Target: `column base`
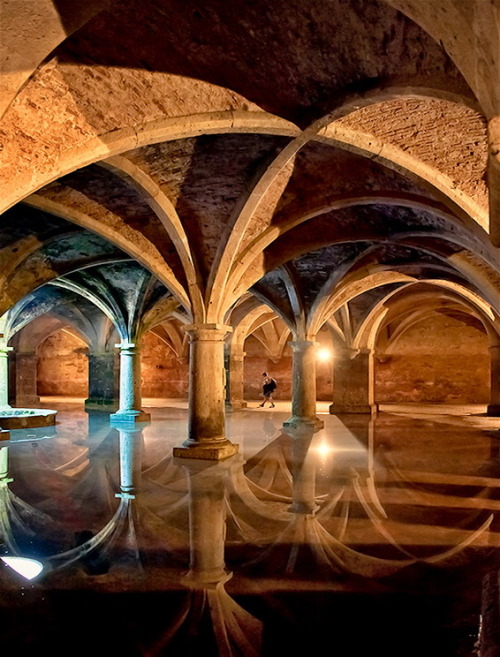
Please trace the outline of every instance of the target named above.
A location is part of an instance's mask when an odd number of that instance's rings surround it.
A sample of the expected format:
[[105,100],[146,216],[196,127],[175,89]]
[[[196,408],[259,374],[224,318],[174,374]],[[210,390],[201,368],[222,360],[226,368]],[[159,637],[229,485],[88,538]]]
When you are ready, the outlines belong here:
[[287,509],[291,513],[306,515],[315,515],[320,508],[320,506],[316,504],[312,505],[308,503],[302,502],[293,502],[291,506]]
[[329,408],[329,413],[333,415],[346,414],[369,414],[378,412],[378,404],[369,405],[371,404],[363,405],[348,405],[332,404]]
[[151,415],[141,410],[139,411],[125,411],[121,412],[119,411],[111,415],[110,416],[110,424],[113,425],[128,424],[144,422],[149,422],[151,419]]
[[40,402],[40,397],[37,395],[25,395],[16,397],[16,406],[26,408],[36,408]]
[[232,443],[228,440],[210,441],[203,442],[193,441],[187,439],[181,446],[173,448],[173,457],[189,459],[199,459],[211,461],[218,461],[223,460],[235,455],[239,451],[239,446]]
[[500,416],[500,404],[488,404],[486,414],[489,416]]
[[222,584],[224,584],[232,578],[232,572],[227,571],[224,567],[219,569],[215,569],[202,571],[197,571],[191,570],[181,579],[181,583],[187,588],[196,590],[201,589],[214,588]]
[[313,429],[314,431],[318,431],[324,427],[324,422],[317,417],[309,417],[293,416],[287,420],[283,424],[284,429],[298,429],[306,427]]
[[110,400],[94,398],[87,398],[84,403],[84,407],[86,411],[98,411],[114,413],[119,409],[119,403],[115,400]]
[[248,404],[246,401],[242,400],[236,400],[234,401],[227,401],[225,402],[225,406],[227,410],[239,410],[243,408],[247,408]]
[[121,499],[124,500],[132,500],[136,499],[136,495],[131,493],[125,492],[115,493],[115,498]]

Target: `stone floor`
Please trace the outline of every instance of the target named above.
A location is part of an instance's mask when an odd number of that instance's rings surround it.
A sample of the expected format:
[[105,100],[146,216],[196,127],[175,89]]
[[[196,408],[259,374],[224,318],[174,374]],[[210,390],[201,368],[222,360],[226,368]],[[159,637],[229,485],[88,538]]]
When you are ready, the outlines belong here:
[[194,655],[305,655],[321,651],[342,656],[471,657],[477,654],[483,575],[500,567],[500,419],[486,417],[480,406],[387,405],[375,416],[328,414],[328,403],[318,403],[318,414],[325,424],[321,431],[283,432],[282,423],[290,414],[290,402],[278,402],[273,410],[251,402],[246,410],[227,413],[227,436],[241,447],[238,455],[219,464],[179,463],[171,457],[172,449],[187,436],[187,403],[173,400],[143,400],[153,420],[134,429],[110,429],[107,414],[86,414],[79,399],[43,398],[43,406],[58,409],[58,423],[53,430],[17,430],[0,450],[0,519],[3,556],[36,558],[44,568],[36,579],[26,580],[9,566],[0,567],[0,602],[4,629],[0,631],[3,648],[19,652],[49,650],[51,655]]

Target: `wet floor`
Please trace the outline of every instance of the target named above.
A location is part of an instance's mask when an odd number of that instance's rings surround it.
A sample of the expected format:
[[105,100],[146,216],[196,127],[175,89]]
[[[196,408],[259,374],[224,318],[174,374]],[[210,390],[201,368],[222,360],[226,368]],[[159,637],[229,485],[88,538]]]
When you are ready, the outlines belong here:
[[321,404],[319,417],[325,428],[304,427],[282,430],[290,408],[282,402],[274,409],[257,409],[257,402],[245,410],[228,413],[227,432],[240,454],[217,464],[172,459],[172,451],[187,435],[186,403],[151,402],[152,423],[112,430],[105,414],[86,414],[80,402],[45,400],[59,412],[55,429],[11,431],[11,438],[0,450],[0,515],[3,556],[35,558],[44,569],[31,581],[5,563],[0,569],[1,638],[3,650],[50,651],[51,655],[120,654],[124,656],[293,655],[320,653],[353,657],[375,654],[385,656],[474,657],[477,653],[483,576],[500,568],[500,421],[482,416],[479,408],[385,407],[377,416],[331,416]]

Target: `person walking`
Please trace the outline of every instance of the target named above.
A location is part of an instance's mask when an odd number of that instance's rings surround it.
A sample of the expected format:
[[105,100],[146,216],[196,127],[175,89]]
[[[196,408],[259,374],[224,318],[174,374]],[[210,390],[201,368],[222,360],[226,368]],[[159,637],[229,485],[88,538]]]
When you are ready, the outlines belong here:
[[262,388],[263,402],[258,406],[264,407],[266,402],[270,402],[270,408],[276,407],[273,400],[273,393],[277,387],[277,383],[275,379],[269,376],[265,371],[262,375]]

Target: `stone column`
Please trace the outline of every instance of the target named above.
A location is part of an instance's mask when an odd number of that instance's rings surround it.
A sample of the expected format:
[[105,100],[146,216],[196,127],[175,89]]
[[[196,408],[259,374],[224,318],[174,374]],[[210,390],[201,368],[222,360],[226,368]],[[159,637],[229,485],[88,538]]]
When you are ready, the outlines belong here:
[[0,447],[0,486],[6,486],[14,481],[13,479],[9,477],[9,458],[8,456],[9,452],[7,446],[2,446],[4,447]]
[[88,397],[85,401],[85,409],[91,411],[104,411],[113,412],[118,410],[119,406],[119,390],[118,369],[116,366],[116,355],[113,353],[88,353]]
[[40,398],[37,393],[37,377],[38,357],[36,353],[32,352],[16,352],[16,403],[17,407],[37,407],[40,401]]
[[142,430],[131,424],[130,426],[122,425],[118,428],[120,435],[120,493],[116,494],[116,497],[124,499],[134,499],[138,488],[140,484],[141,474],[141,455],[143,443]]
[[190,339],[189,421],[188,438],[181,447],[174,448],[174,456],[188,458],[215,460],[224,459],[237,453],[238,447],[225,438],[225,379],[224,356],[224,340],[231,327],[215,324],[199,324],[185,327]]
[[487,408],[487,414],[491,416],[500,416],[500,345],[492,345],[490,348],[490,361],[491,365],[490,374],[491,385],[490,392],[490,402]]
[[368,349],[348,350],[336,351],[334,356],[333,393],[333,403],[330,407],[330,414],[353,413],[370,413],[377,408],[374,403],[374,388],[373,355],[372,351]]
[[490,235],[492,242],[496,247],[500,246],[500,116],[494,116],[488,123],[488,167],[487,174],[488,180],[489,202],[490,224]]
[[227,405],[232,409],[239,409],[247,407],[247,403],[244,399],[244,358],[246,354],[240,346],[237,347],[231,346],[228,361],[228,374],[227,383],[228,393],[226,399]]
[[140,363],[140,354],[136,343],[124,342],[114,346],[120,349],[120,399],[118,411],[110,416],[110,422],[114,425],[119,423],[144,422],[150,420],[150,414],[146,413],[142,410]]
[[0,343],[0,410],[5,409],[10,409],[11,407],[9,403],[9,375],[8,377],[9,369],[8,354],[13,348],[8,346],[4,343]]
[[284,423],[284,427],[292,427],[300,423],[309,423],[319,429],[324,423],[316,417],[316,341],[297,340],[289,343],[291,345],[293,353],[292,379],[292,417]]
[[497,657],[500,653],[500,571],[494,571],[484,576],[482,584],[481,626],[478,644],[479,651],[478,653],[479,657]]

